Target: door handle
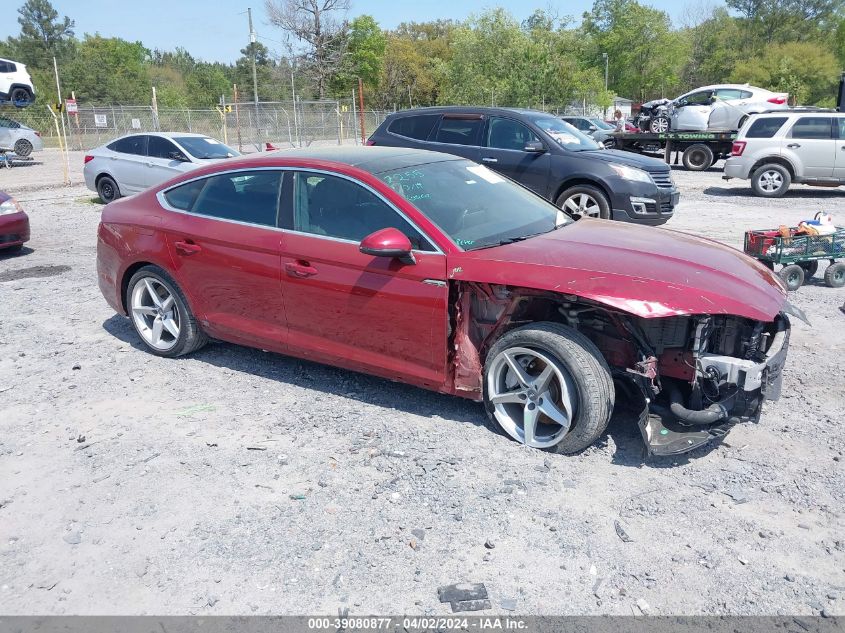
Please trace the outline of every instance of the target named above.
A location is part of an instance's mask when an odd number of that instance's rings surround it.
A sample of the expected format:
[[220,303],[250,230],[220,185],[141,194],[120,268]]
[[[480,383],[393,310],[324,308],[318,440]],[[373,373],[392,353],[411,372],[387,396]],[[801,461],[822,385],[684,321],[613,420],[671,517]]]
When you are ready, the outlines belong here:
[[195,254],[201,252],[202,248],[198,245],[190,241],[177,241],[173,244],[175,248],[179,254],[187,256]]
[[787,145],[787,148],[793,149],[796,148],[800,148],[801,146],[800,144],[796,143],[792,143]]
[[318,272],[316,268],[312,266],[306,261],[299,260],[295,262],[286,263],[285,266],[286,273],[290,276],[300,278],[305,278],[316,275]]
[[482,160],[482,162],[489,163],[496,163],[498,162],[496,158],[490,157],[483,157]]

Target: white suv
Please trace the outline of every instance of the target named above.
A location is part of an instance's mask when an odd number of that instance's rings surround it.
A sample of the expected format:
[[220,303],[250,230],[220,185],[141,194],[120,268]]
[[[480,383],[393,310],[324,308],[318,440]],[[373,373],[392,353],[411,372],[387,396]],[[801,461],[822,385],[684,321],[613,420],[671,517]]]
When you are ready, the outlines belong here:
[[25,65],[11,60],[0,58],[0,102],[12,102],[15,106],[24,107],[31,104],[35,96],[35,89],[31,78],[26,69]]
[[740,129],[733,145],[731,157],[726,161],[723,179],[750,179],[754,193],[764,197],[781,197],[792,183],[827,186],[845,185],[845,113],[818,109],[788,110],[755,115]]

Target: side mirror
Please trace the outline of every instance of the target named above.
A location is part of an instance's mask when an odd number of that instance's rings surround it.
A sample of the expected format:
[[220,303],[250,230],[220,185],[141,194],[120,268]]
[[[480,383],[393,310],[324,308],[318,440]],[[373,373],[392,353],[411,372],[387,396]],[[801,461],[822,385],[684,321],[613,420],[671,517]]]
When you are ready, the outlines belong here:
[[595,132],[597,129],[598,128],[594,125],[590,125],[588,129],[591,132]]
[[182,152],[176,151],[171,151],[169,154],[169,159],[182,162],[191,162]]
[[543,143],[539,141],[530,141],[525,144],[524,149],[525,152],[538,153],[545,153],[546,149]]
[[396,258],[407,264],[416,264],[412,251],[412,245],[408,237],[396,228],[389,227],[377,231],[367,236],[360,242],[359,249],[361,253],[378,257]]

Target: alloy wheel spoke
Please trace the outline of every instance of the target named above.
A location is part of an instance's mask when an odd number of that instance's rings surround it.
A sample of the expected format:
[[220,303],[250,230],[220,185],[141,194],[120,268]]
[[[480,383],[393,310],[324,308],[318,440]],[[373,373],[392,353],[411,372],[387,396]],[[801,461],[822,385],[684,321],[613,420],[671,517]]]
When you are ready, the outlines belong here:
[[531,381],[531,379],[513,355],[509,353],[505,353],[505,359],[510,369],[522,387],[527,388]]
[[152,283],[149,279],[145,278],[144,281],[145,286],[150,297],[155,306],[162,309],[162,302]]
[[173,315],[169,315],[164,317],[161,321],[164,327],[174,338],[178,338],[179,334],[179,328],[172,316]]
[[520,388],[516,390],[495,395],[490,398],[490,401],[495,404],[522,403],[526,401],[526,395],[525,390]]
[[538,393],[543,393],[547,390],[550,383],[555,374],[554,368],[551,364],[547,364],[545,368],[533,381],[532,385]]
[[156,308],[149,306],[137,306],[132,308],[133,314],[139,314],[147,316],[155,316],[159,313]]
[[166,299],[161,304],[162,310],[166,312],[171,310],[175,302],[175,300],[172,294],[169,294]]
[[526,446],[533,446],[535,442],[535,437],[536,427],[540,411],[538,407],[533,402],[528,404],[524,407],[523,418],[523,423],[524,441]]
[[160,345],[164,326],[162,318],[157,316],[153,322],[151,334],[151,340],[152,344],[157,346]]
[[[542,403],[539,407],[539,411],[541,412],[557,424],[567,429],[571,426],[571,418],[568,413],[561,410],[550,398],[544,397],[542,399]],[[567,404],[565,400],[563,404]]]

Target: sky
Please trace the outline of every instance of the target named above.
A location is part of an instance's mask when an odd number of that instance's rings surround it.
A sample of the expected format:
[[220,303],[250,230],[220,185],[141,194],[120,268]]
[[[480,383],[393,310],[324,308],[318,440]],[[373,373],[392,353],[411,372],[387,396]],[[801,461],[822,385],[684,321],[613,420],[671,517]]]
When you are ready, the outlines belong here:
[[[150,49],[172,50],[178,46],[185,47],[194,57],[209,61],[232,62],[240,56],[239,50],[250,42],[246,10],[252,6],[255,29],[260,41],[276,52],[283,52],[281,32],[267,23],[263,0],[230,0],[218,3],[211,0],[147,0],[131,3],[124,0],[50,0],[60,15],[66,15],[76,21],[75,32],[79,38],[85,33],[119,37],[132,41],[140,41]],[[385,30],[393,28],[403,21],[427,21],[441,18],[462,19],[491,7],[502,6],[520,20],[531,14],[535,8],[551,8],[560,14],[578,18],[592,6],[592,0],[537,1],[513,0],[415,0],[411,2],[399,0],[353,0],[350,15],[371,14]],[[7,12],[7,7],[21,6],[24,0],[1,0],[3,17],[0,21],[0,40],[20,32],[16,19],[17,11]],[[667,11],[675,22],[682,17],[686,5],[699,5],[704,0],[646,0],[642,3]]]

